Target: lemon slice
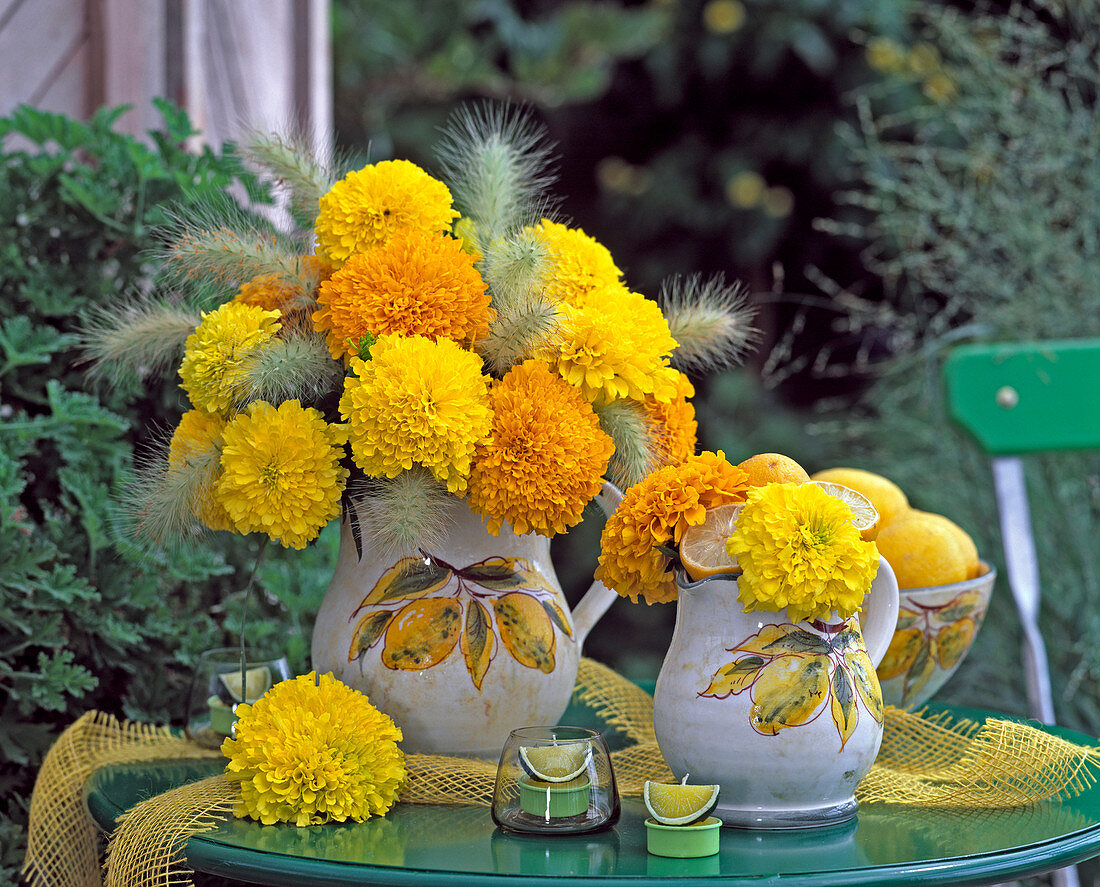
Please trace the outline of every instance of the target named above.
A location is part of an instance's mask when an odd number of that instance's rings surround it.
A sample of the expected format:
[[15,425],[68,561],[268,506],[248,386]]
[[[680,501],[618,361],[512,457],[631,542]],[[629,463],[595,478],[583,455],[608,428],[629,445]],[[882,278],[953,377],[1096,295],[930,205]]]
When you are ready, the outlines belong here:
[[[266,666],[258,666],[246,670],[244,674],[245,690],[243,701],[251,704],[260,698],[271,686],[272,681],[270,668]],[[234,700],[242,701],[241,687],[242,681],[241,671],[238,669],[220,674],[219,678]]]
[[877,537],[880,514],[866,495],[842,484],[828,481],[810,481],[830,495],[840,499],[845,502],[853,512],[853,523],[865,541],[871,541]]
[[644,802],[649,812],[657,822],[667,825],[688,825],[707,817],[717,804],[720,785],[686,785],[686,775],[680,784],[671,784],[646,781],[643,790]]
[[680,561],[691,580],[698,580],[721,573],[738,572],[737,562],[727,553],[726,542],[735,529],[737,520],[743,507],[743,503],[732,503],[708,509],[703,524],[688,527],[682,536],[679,548]]
[[559,783],[574,779],[584,772],[588,765],[592,752],[591,745],[588,740],[557,745],[526,747],[519,747],[519,758],[524,769],[533,777],[546,782]]

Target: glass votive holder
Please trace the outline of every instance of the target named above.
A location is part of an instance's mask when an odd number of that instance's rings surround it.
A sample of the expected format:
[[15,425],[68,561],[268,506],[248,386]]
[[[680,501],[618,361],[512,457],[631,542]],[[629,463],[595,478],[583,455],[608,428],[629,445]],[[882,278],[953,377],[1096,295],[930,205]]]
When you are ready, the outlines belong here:
[[491,814],[497,825],[508,831],[539,834],[577,834],[597,831],[611,827],[619,818],[621,807],[607,745],[599,732],[578,726],[527,726],[511,731],[502,751],[497,770]]
[[272,652],[249,648],[227,647],[205,651],[200,655],[189,694],[186,733],[189,738],[201,745],[213,748],[220,747],[224,739],[231,735],[236,718],[236,706],[242,702],[253,703],[275,684],[291,677],[287,659]]

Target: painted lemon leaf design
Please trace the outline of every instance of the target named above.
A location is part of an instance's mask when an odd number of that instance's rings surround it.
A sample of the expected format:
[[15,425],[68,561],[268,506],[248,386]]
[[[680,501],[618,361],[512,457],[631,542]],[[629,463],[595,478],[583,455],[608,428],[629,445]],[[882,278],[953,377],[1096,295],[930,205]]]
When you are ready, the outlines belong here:
[[360,604],[356,612],[366,607],[391,601],[406,600],[423,597],[441,589],[448,584],[452,576],[452,570],[434,559],[423,557],[403,557],[377,581],[371,591]]
[[458,643],[461,625],[461,607],[456,599],[436,597],[412,602],[398,611],[391,621],[385,633],[385,641],[382,653],[382,662],[391,669],[418,670],[432,667],[447,657]]
[[425,553],[420,557],[404,557],[379,578],[349,619],[358,618],[349,647],[348,662],[364,656],[369,649],[381,644],[381,661],[390,669],[417,670],[433,667],[459,649],[468,673],[479,692],[500,645],[520,664],[549,673],[555,668],[556,630],[572,638],[573,632],[561,593],[525,558],[492,557],[458,568]]
[[940,666],[945,669],[951,668],[957,664],[969,648],[972,642],[977,629],[976,621],[969,617],[964,617],[941,629],[937,636],[937,656]]
[[776,657],[761,670],[752,690],[753,705],[750,710],[750,721],[758,732],[774,735],[782,729],[800,725],[813,720],[829,694],[831,661],[828,656],[818,655]]
[[710,685],[699,695],[722,698],[739,693],[751,685],[757,678],[761,670],[768,660],[759,656],[746,656],[720,667],[711,678]]
[[809,723],[828,710],[839,735],[841,751],[857,727],[860,705],[880,724],[883,719],[883,704],[878,680],[857,627],[857,620],[853,617],[840,624],[811,623],[820,633],[792,623],[768,625],[728,650],[736,656],[716,670],[700,696],[722,698],[748,691],[752,701],[748,718],[755,731],[768,735]]
[[555,664],[555,637],[553,623],[540,602],[530,595],[516,592],[492,600],[501,640],[513,657],[523,665],[548,673],[553,671]]
[[485,606],[478,601],[470,601],[467,606],[464,630],[461,641],[461,647],[467,669],[475,685],[479,691],[492,659],[496,642],[496,637],[492,630],[490,616]]
[[382,635],[393,615],[392,611],[384,610],[376,610],[361,618],[353,633],[349,654],[349,661],[353,661],[373,645]]
[[901,610],[897,627],[886,654],[876,670],[881,681],[903,676],[901,703],[906,704],[918,697],[940,670],[949,670],[955,667],[967,652],[984,617],[986,602],[981,593],[969,591],[960,593],[944,604],[934,605],[916,604],[920,612],[906,607]]
[[841,750],[854,731],[858,720],[858,711],[856,705],[856,692],[854,688],[852,678],[844,668],[837,668],[833,670],[831,702],[831,714],[834,722],[841,734]]

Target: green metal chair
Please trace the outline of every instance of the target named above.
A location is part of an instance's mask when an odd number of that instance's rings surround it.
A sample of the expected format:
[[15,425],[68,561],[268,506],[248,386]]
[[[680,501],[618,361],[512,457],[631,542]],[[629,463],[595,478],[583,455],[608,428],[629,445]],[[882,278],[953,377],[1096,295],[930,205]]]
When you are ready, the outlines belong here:
[[[1053,725],[1055,717],[1046,650],[1039,626],[1041,585],[1021,455],[1043,451],[1100,448],[1100,339],[1081,339],[1030,343],[978,344],[959,346],[953,350],[944,365],[948,410],[955,421],[968,430],[990,457],[999,515],[1007,576],[1023,629],[1023,657],[1030,716]],[[1055,887],[1079,887],[1077,868],[1069,867],[1053,873]]]
[[991,459],[1008,581],[1023,625],[1023,648],[1030,714],[1043,722],[1054,723],[1055,719],[1045,647],[1038,625],[1041,587],[1021,455],[1043,451],[1100,448],[1100,339],[1082,339],[1026,343],[978,344],[959,346],[950,353],[944,368],[948,409],[954,420],[968,429]]

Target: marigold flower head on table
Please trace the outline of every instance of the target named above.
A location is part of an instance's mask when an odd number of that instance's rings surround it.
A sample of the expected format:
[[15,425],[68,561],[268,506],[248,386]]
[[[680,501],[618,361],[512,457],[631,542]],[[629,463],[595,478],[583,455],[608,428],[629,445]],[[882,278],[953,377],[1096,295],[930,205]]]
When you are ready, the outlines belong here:
[[[526,112],[489,105],[456,114],[437,149],[441,176],[402,159],[385,160],[357,169],[333,171],[294,144],[263,136],[243,149],[247,160],[287,192],[293,227],[277,228],[248,209],[227,203],[177,217],[164,232],[163,276],[174,288],[109,312],[85,336],[97,374],[117,380],[147,377],[150,368],[175,367],[190,405],[183,422],[135,485],[132,508],[142,528],[160,542],[190,538],[197,527],[264,534],[287,548],[308,545],[333,518],[346,515],[370,531],[371,548],[406,555],[433,544],[441,495],[465,497],[493,533],[504,527],[551,536],[575,525],[606,479],[626,488],[661,468],[685,463],[697,447],[691,383],[680,369],[707,372],[734,365],[755,337],[751,309],[724,283],[672,282],[655,301],[631,289],[611,253],[590,234],[546,216],[555,199],[550,193],[549,146]],[[388,518],[399,500],[403,519]]]
[[363,821],[375,815],[384,815],[396,801],[405,778],[404,754],[397,745],[403,734],[388,716],[378,711],[363,694],[335,679],[331,673],[318,676],[314,672],[277,684],[255,703],[238,705],[234,736],[223,741],[222,752],[227,756],[226,775],[241,786],[241,798],[233,810],[237,816],[254,818],[266,825],[284,821],[304,827],[328,822]]

